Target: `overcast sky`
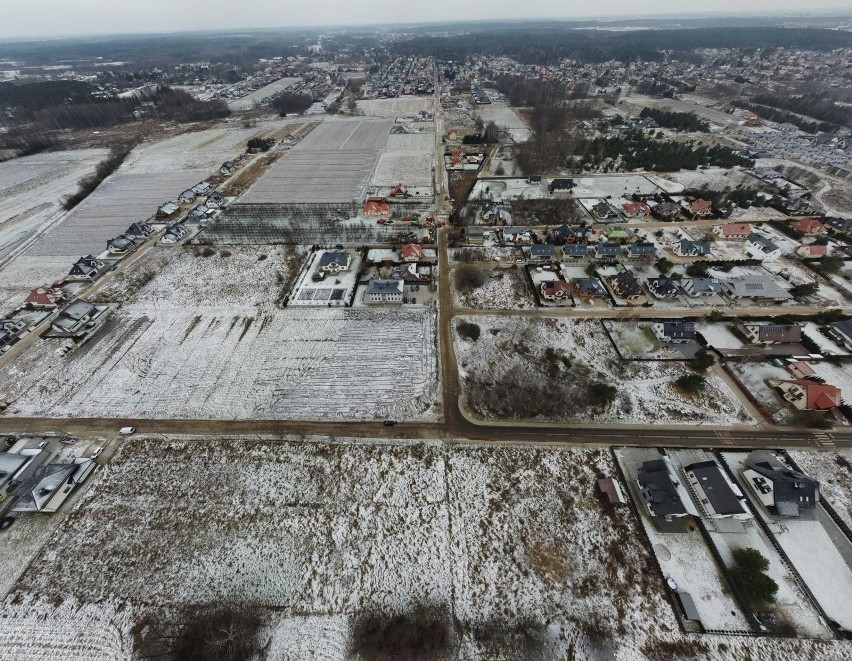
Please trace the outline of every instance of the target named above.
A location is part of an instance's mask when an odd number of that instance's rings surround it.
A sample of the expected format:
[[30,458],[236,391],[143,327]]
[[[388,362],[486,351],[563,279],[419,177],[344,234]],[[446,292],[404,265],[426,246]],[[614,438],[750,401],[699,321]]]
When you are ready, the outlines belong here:
[[715,0],[711,3],[692,0],[604,0],[595,3],[584,0],[537,0],[530,2],[513,0],[239,0],[0,0],[0,38],[14,37],[153,32],[260,27],[390,23],[479,19],[550,17],[569,18],[647,14],[699,12],[732,13],[745,11],[782,13],[826,9],[850,9],[850,0]]

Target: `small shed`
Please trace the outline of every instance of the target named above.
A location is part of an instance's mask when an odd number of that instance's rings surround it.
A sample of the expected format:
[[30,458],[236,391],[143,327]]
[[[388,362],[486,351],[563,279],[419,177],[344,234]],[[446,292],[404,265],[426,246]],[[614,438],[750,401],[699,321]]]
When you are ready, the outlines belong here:
[[685,619],[699,622],[701,621],[700,616],[693,599],[689,593],[681,591],[675,593]]
[[598,486],[601,492],[607,496],[610,503],[617,504],[625,504],[626,500],[619,483],[611,478],[598,479]]

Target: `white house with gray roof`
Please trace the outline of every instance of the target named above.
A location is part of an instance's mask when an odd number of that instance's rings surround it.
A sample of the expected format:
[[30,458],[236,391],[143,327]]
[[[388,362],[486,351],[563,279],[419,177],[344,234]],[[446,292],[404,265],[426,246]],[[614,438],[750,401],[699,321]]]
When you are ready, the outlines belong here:
[[389,304],[402,303],[404,288],[404,281],[395,279],[383,280],[385,279],[372,279],[369,284],[364,296],[364,302],[367,304]]

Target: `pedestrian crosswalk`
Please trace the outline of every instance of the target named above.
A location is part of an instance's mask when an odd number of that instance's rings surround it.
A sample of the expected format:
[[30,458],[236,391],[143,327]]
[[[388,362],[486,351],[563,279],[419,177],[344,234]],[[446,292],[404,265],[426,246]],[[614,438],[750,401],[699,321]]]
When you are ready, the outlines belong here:
[[716,433],[723,444],[728,445],[733,445],[734,442],[730,433],[728,432],[721,431]]
[[836,447],[836,443],[833,441],[834,437],[832,434],[825,432],[813,432],[817,445],[821,447]]

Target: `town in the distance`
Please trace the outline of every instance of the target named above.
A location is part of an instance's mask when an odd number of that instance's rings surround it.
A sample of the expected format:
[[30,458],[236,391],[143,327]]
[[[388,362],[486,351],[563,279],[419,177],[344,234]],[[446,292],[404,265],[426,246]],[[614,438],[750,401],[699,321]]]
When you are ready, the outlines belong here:
[[852,659],[852,14],[455,23],[0,41],[0,661],[531,659],[537,660]]

